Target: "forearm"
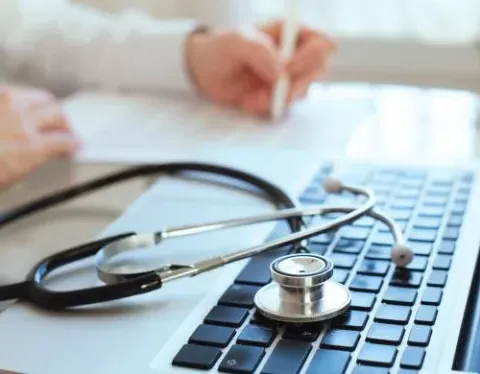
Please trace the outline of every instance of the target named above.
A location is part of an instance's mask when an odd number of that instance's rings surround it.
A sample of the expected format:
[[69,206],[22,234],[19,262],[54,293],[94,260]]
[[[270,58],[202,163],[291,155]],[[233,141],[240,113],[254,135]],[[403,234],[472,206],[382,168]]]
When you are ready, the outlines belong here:
[[72,91],[92,88],[109,89],[176,90],[192,90],[185,58],[186,39],[195,26],[193,22],[185,21],[158,21],[143,15],[133,13],[118,15],[110,15],[67,3],[54,5],[54,1],[43,9],[38,9],[41,3],[37,0],[16,1],[17,5],[10,8],[9,22],[0,27],[0,47],[6,58],[4,62],[10,76],[29,76],[43,82],[55,91]]

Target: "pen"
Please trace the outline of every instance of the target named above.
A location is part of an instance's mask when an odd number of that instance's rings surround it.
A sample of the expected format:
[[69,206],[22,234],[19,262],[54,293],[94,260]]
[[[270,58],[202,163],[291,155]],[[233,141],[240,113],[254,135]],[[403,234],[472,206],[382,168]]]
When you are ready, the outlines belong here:
[[[287,0],[286,9],[286,20],[282,31],[281,44],[281,50],[280,52],[282,61],[286,61],[291,58],[295,50],[298,36],[300,12],[300,0]],[[272,99],[271,108],[271,115],[274,120],[277,120],[281,118],[284,112],[285,105],[290,86],[290,79],[287,73],[283,72],[275,86]]]

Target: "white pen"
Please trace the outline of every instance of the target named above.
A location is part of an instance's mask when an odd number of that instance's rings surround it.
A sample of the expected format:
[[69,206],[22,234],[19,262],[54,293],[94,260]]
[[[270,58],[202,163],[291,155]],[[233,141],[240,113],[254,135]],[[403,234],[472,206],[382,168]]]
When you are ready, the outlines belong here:
[[[286,0],[286,20],[282,32],[280,56],[283,61],[286,61],[292,57],[295,51],[299,30],[301,3],[300,5],[301,0]],[[290,87],[290,79],[287,73],[283,73],[276,84],[273,93],[271,108],[271,116],[275,121],[283,117],[286,100]]]

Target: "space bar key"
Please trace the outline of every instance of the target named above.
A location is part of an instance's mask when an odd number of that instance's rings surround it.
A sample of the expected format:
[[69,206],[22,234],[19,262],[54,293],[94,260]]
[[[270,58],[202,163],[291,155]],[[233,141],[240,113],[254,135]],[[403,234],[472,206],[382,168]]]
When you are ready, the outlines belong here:
[[261,372],[261,374],[298,374],[301,370],[312,348],[311,343],[290,340],[286,339],[281,339],[271,354]]

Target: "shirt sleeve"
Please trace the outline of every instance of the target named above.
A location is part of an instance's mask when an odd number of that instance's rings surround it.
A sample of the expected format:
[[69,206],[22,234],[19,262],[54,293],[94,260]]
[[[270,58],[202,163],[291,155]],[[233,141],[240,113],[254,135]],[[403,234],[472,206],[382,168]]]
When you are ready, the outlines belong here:
[[68,92],[88,89],[129,90],[161,90],[194,92],[186,64],[185,47],[187,36],[199,26],[192,20],[161,20],[155,19],[142,12],[128,11],[118,14],[109,14],[64,0],[48,0],[48,7],[44,1],[32,0],[0,0],[0,58],[8,79],[34,82],[55,92]]

